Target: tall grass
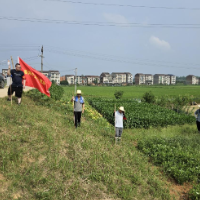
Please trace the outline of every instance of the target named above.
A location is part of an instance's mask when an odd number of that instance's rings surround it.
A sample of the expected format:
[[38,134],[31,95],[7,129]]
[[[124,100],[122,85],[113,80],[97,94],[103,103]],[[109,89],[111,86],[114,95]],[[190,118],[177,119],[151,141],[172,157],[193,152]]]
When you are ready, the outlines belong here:
[[81,127],[75,131],[73,123],[73,114],[71,104],[66,104],[66,110],[60,109],[53,109],[53,105],[47,107],[40,105],[39,99],[34,101],[28,97],[23,97],[22,106],[12,105],[4,99],[0,99],[1,106],[0,129],[0,199],[4,200],[15,199],[65,199],[76,200],[85,199],[89,200],[104,199],[124,199],[128,200],[136,199],[140,200],[167,199],[171,199],[166,181],[166,177],[161,175],[157,169],[152,167],[152,164],[148,162],[148,158],[138,151],[134,145],[135,135],[139,132],[135,130],[124,132],[122,143],[119,145],[114,145],[114,130],[112,126],[108,126],[106,121],[102,119],[93,120],[89,112],[83,115]]

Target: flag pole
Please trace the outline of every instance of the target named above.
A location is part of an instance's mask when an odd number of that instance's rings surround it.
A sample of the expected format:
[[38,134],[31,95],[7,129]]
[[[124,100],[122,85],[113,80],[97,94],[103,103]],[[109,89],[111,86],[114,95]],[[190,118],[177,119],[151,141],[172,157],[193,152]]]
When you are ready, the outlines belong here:
[[[10,85],[11,99],[11,106],[12,104],[12,79],[10,75]],[[11,59],[13,68],[14,70],[14,64],[12,56],[11,55]]]
[[114,111],[114,131],[115,129],[115,115],[116,109],[116,105],[115,103],[114,109],[115,113]]
[[14,70],[14,64],[12,56],[11,55],[11,59],[13,68]]

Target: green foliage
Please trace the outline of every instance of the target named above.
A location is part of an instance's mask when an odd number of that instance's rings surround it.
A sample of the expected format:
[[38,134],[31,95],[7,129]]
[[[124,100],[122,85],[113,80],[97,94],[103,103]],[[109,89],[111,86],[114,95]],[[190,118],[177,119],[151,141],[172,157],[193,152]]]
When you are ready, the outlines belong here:
[[179,184],[183,184],[184,182],[193,181],[197,182],[200,177],[200,156],[199,152],[200,148],[200,138],[193,137],[189,139],[184,136],[168,138],[155,137],[142,140],[138,142],[138,149],[150,157],[155,164],[163,167],[164,171],[176,180]]
[[68,81],[62,81],[61,80],[60,85],[69,85]]
[[70,110],[71,110],[71,108],[70,104],[67,104],[68,100],[64,99],[63,99],[59,101],[57,101],[43,94],[36,89],[32,89],[34,90],[30,90],[23,95],[30,97],[33,101],[34,101],[36,105],[41,105],[52,109],[53,110],[59,111],[66,112]]
[[112,124],[114,124],[114,120],[113,113],[115,105],[116,103],[117,107],[121,106],[124,106],[126,112],[126,116],[127,120],[124,123],[125,128],[140,128],[161,127],[165,127],[169,125],[182,125],[186,123],[193,123],[195,122],[195,118],[193,116],[187,115],[183,113],[178,113],[172,110],[167,109],[156,105],[145,103],[139,103],[135,101],[131,100],[127,101],[121,100],[108,99],[96,98],[92,98],[88,100],[90,104],[91,105],[100,113]]
[[155,95],[150,91],[151,92],[147,92],[143,95],[142,100],[142,102],[150,103],[154,103],[155,101]]
[[64,89],[60,86],[53,83],[52,84],[49,90],[51,95],[51,98],[55,100],[60,100],[62,97],[64,93]]
[[195,185],[190,191],[189,194],[189,198],[192,200],[199,200],[200,198],[200,184],[197,184],[199,185]]
[[[47,97],[48,100],[42,99],[39,92],[28,97],[24,94],[21,106],[16,105],[14,100],[12,107],[6,99],[0,98],[0,104],[5,106],[0,106],[0,112],[5,114],[0,115],[0,191],[0,200],[11,200],[15,198],[37,200],[35,199],[64,200],[76,200],[85,199],[89,200],[100,199],[123,199],[127,200],[138,199],[143,199],[150,200],[155,199],[170,200],[169,192],[165,184],[165,177],[161,180],[157,169],[149,168],[149,164],[148,159],[141,155],[133,145],[133,141],[129,140],[124,133],[123,141],[120,146],[114,147],[113,134],[113,127],[104,128],[107,121],[101,118],[101,123],[91,119],[84,114],[81,128],[75,130],[73,123],[73,106],[69,104],[71,109],[64,113],[62,109],[64,107],[63,102],[57,101]],[[49,106],[47,107],[41,104],[46,102]]]
[[115,91],[114,95],[116,99],[121,99],[123,95],[124,91]]

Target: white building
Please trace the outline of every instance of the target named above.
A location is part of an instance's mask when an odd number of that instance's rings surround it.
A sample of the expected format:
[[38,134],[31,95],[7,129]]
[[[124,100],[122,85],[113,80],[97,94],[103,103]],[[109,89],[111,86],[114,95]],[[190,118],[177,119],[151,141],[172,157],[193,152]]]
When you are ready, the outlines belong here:
[[60,72],[56,70],[51,70],[47,71],[43,71],[42,73],[47,77],[51,80],[49,81],[55,81],[55,83],[59,85],[60,83]]

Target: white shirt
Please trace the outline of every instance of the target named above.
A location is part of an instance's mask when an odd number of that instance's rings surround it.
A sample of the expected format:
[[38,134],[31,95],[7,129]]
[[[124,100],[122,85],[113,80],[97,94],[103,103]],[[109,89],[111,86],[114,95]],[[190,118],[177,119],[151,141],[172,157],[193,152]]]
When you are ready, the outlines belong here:
[[123,128],[123,113],[121,113],[118,111],[116,111],[115,114],[115,127],[119,128]]

